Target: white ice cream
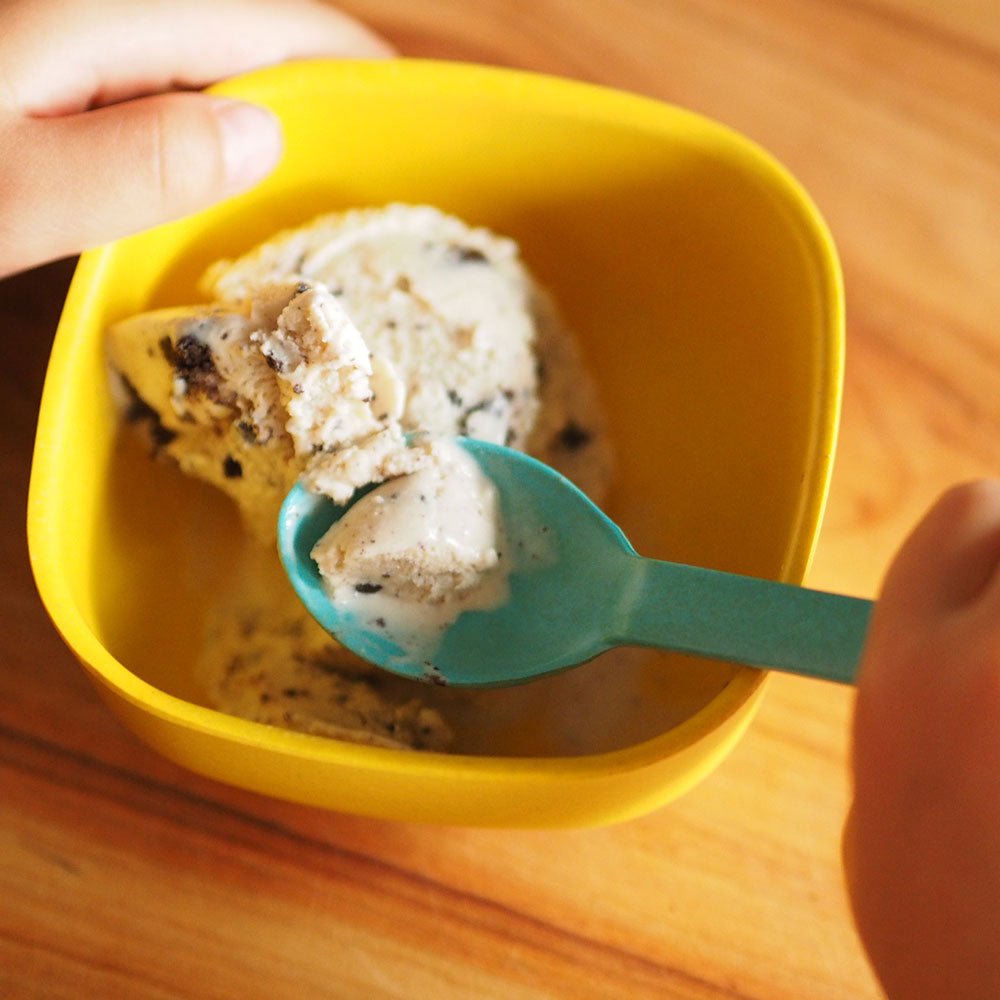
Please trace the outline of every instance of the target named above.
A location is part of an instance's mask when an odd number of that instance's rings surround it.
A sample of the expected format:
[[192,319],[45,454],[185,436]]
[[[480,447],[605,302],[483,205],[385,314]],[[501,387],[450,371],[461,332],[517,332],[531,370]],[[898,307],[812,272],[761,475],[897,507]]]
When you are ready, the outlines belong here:
[[312,552],[332,600],[339,609],[355,616],[367,627],[382,632],[415,661],[430,660],[444,630],[465,611],[500,607],[508,597],[508,561],[504,556],[503,532],[496,489],[471,456],[454,441],[434,441],[430,462],[419,471],[382,484],[356,502],[316,545]]
[[[233,498],[251,535],[272,548],[280,503],[296,480],[342,504],[365,484],[385,482],[316,552],[335,592],[364,612],[385,605],[396,629],[426,636],[463,610],[501,599],[503,574],[487,490],[460,473],[464,452],[453,462],[432,442],[462,434],[532,452],[599,499],[610,478],[610,450],[601,406],[572,337],[523,264],[515,242],[426,206],[392,205],[327,215],[279,234],[235,260],[222,260],[209,269],[200,286],[211,302],[150,312],[119,322],[108,332],[109,358],[128,421],[147,428],[154,453],[174,460],[184,472],[210,482]],[[414,715],[400,692],[369,672],[363,682],[343,686],[334,674],[365,670],[322,635],[294,601],[279,612],[271,585],[257,589],[245,583],[246,600],[218,600],[206,643],[209,701],[230,712],[295,728],[342,734],[364,718],[381,720],[357,737],[439,747],[447,728],[441,719]],[[352,588],[367,581],[383,588],[365,593]],[[455,499],[454,485],[470,490],[464,501]],[[415,447],[406,445],[414,431],[425,435]],[[435,496],[428,510],[419,496]]]

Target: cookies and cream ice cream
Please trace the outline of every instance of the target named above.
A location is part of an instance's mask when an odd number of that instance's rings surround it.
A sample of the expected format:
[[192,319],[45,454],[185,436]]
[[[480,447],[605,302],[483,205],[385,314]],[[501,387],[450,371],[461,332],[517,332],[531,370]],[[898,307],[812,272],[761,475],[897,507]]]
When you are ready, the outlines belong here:
[[[281,501],[296,480],[343,503],[362,485],[388,481],[315,552],[333,592],[365,583],[395,591],[394,600],[454,608],[492,568],[497,546],[489,541],[486,520],[469,515],[485,494],[477,488],[456,503],[449,483],[462,483],[461,462],[441,441],[462,434],[531,451],[599,498],[609,471],[609,449],[596,395],[572,342],[546,295],[532,281],[513,242],[424,206],[393,205],[329,215],[278,235],[238,259],[217,262],[200,284],[210,302],[146,313],[117,323],[109,333],[109,357],[128,420],[147,428],[156,453],[174,460],[184,472],[212,483],[233,498],[251,535],[270,546]],[[211,700],[226,711],[311,731],[328,723],[339,736],[354,730],[365,740],[372,711],[339,713],[362,693],[338,682],[333,662],[345,663],[343,677],[365,677],[356,660],[315,629],[295,603],[256,596],[239,607],[221,600],[206,645]],[[363,698],[384,704],[402,695],[366,686]],[[437,495],[437,514],[420,513],[413,496]],[[316,682],[270,683],[288,674],[288,662]],[[399,745],[426,746],[409,731],[399,731]],[[421,725],[438,736],[447,726],[429,726],[426,715]],[[424,432],[408,447],[405,434]],[[368,578],[378,573],[391,587]]]
[[431,441],[427,462],[414,473],[389,480],[357,500],[314,546],[311,552],[333,604],[398,645],[412,662],[425,661],[429,678],[435,676],[430,662],[443,633],[464,611],[494,609],[508,600],[509,557],[505,555],[504,531],[496,487],[467,452],[449,438]]

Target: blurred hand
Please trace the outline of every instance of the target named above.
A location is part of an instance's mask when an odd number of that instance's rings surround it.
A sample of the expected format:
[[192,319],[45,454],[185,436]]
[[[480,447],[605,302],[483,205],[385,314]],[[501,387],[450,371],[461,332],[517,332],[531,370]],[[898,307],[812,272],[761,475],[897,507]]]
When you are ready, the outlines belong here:
[[1000,997],[1000,483],[984,482],[953,489],[938,502],[902,548],[888,574],[875,612],[859,679],[854,732],[855,799],[844,842],[848,882],[858,928],[876,971],[892,1000],[986,1000]]
[[297,57],[322,56],[382,57],[392,54],[388,45],[357,22],[315,0],[6,0],[0,6],[0,276],[84,249],[191,212],[252,186],[276,165],[282,150],[278,121],[264,109],[195,92],[211,82],[259,66]]

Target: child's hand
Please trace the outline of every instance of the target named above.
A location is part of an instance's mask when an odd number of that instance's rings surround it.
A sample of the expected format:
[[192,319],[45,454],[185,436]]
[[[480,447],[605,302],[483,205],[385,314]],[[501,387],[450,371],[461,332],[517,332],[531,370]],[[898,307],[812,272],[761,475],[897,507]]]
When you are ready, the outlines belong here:
[[250,105],[185,91],[261,65],[296,57],[335,55],[366,57],[391,55],[389,47],[356,22],[315,0],[5,0],[0,6],[0,276],[181,216],[253,185],[272,169],[282,153],[279,125],[268,112]]
[[917,528],[894,561],[877,606],[860,675],[854,736],[855,801],[845,834],[845,860],[857,924],[874,965],[891,999],[950,1000],[1000,997],[1000,484],[985,482],[954,489],[944,496]]

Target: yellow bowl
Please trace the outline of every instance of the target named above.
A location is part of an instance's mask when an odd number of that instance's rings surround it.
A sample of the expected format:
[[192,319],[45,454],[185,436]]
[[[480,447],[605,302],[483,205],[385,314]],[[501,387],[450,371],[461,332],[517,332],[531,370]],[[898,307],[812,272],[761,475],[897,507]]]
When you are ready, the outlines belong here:
[[[399,201],[429,203],[519,240],[529,267],[553,292],[580,338],[610,410],[619,461],[611,510],[643,553],[796,582],[806,571],[824,506],[839,415],[843,344],[842,279],[831,238],[814,206],[788,172],[749,140],[701,116],[637,96],[538,75],[465,65],[403,60],[377,63],[312,61],[258,71],[215,88],[275,109],[284,123],[288,151],[278,171],[256,190],[199,214],[82,255],[55,339],[40,415],[29,502],[29,545],[38,588],[53,621],[117,715],[153,748],[192,770],[256,792],[329,808],[411,821],[549,827],[608,823],[644,813],[674,798],[712,770],[742,735],[762,694],[763,675],[756,671],[657,655],[632,672],[593,674],[609,697],[628,682],[627,704],[673,703],[659,728],[591,718],[570,681],[545,688],[533,723],[523,707],[497,715],[493,752],[419,753],[356,745],[276,729],[224,714],[202,704],[191,674],[203,608],[241,539],[232,510],[220,499],[119,439],[119,419],[107,391],[102,338],[109,323],[146,308],[195,301],[194,282],[206,263],[326,210]],[[529,739],[518,749],[521,730],[563,727],[573,712],[584,730],[616,736],[540,752]],[[192,551],[201,555],[200,572],[190,572]]]

